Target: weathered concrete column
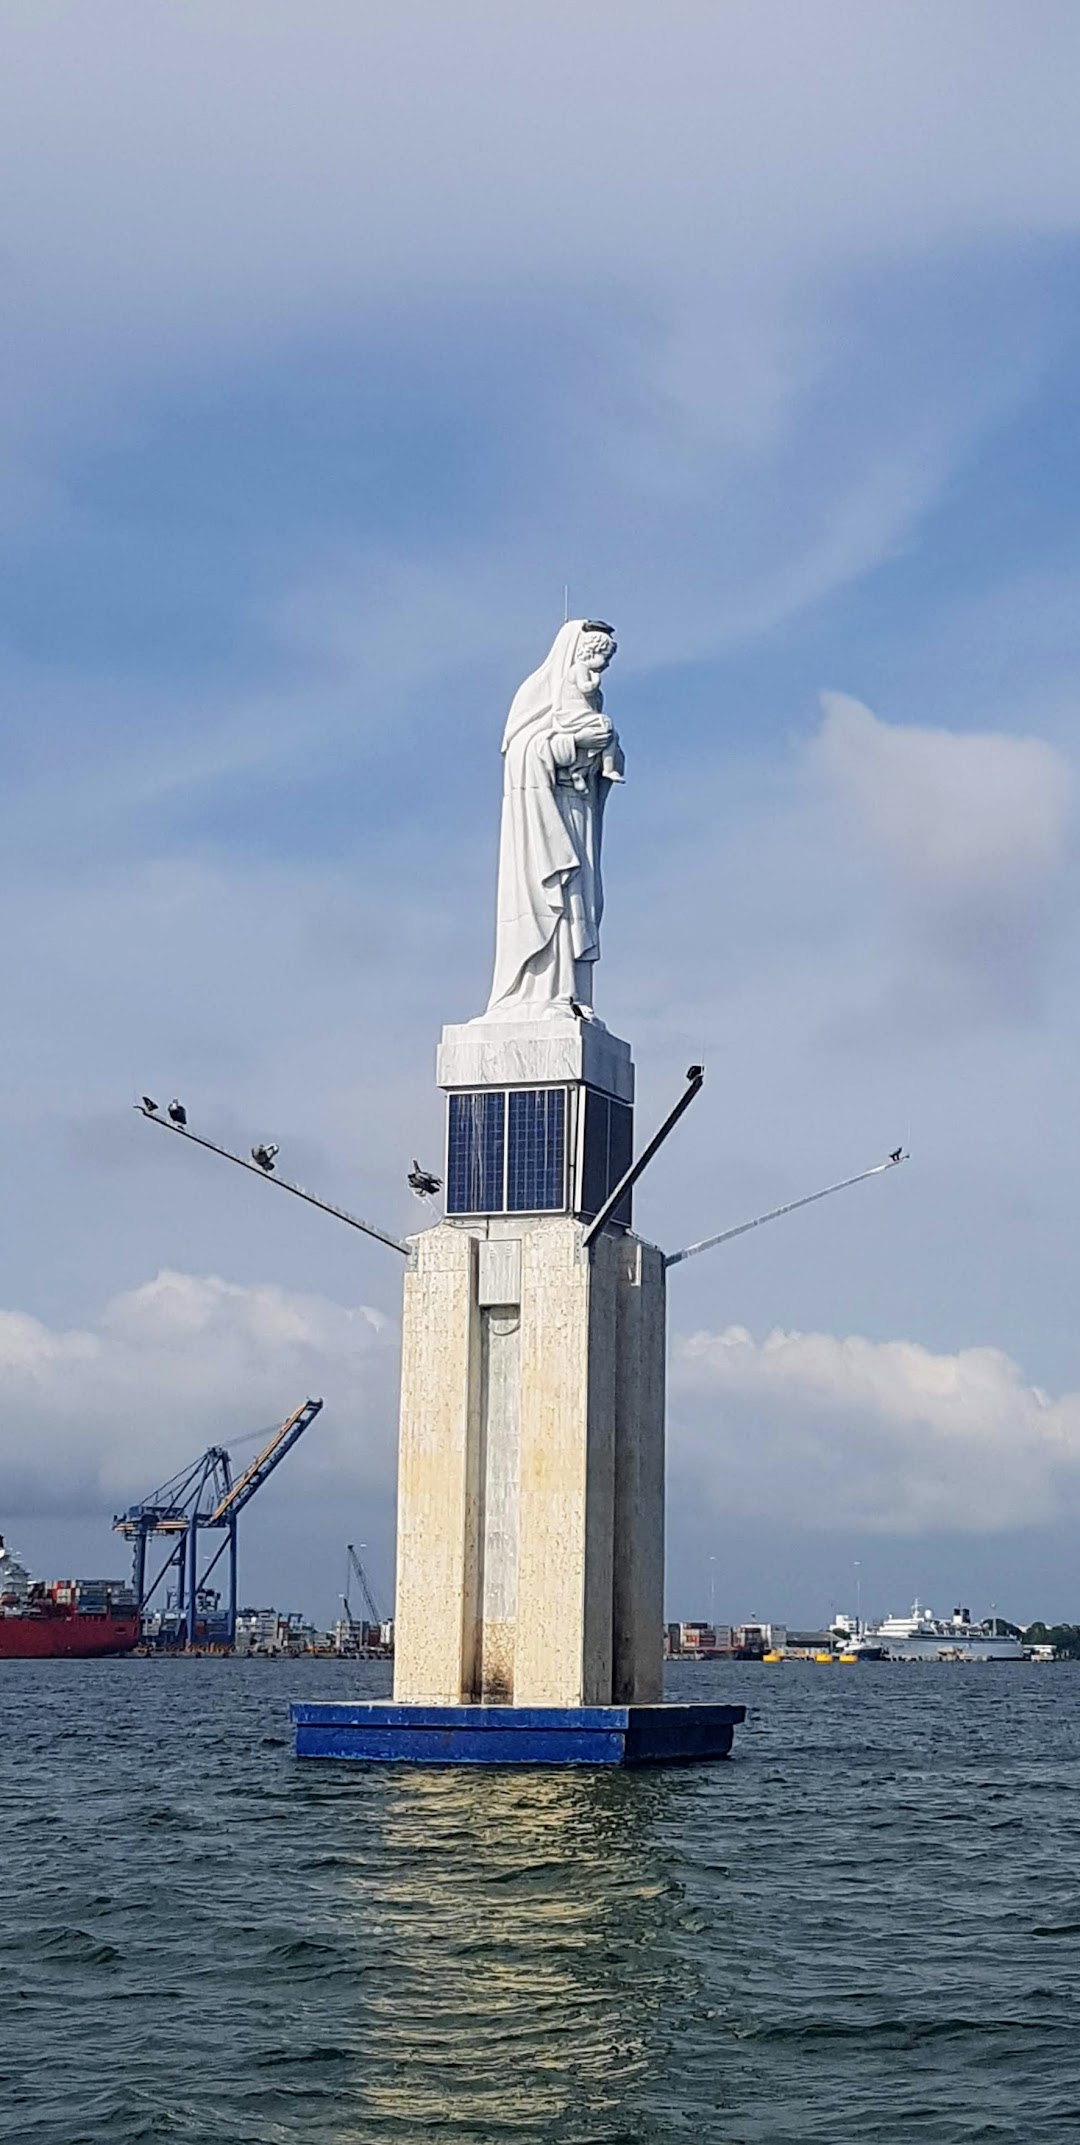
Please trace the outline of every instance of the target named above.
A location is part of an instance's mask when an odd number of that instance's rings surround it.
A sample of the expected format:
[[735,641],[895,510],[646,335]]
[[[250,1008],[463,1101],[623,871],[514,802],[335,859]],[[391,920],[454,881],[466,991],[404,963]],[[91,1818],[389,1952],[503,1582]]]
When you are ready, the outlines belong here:
[[615,1240],[620,1254],[617,1307],[615,1477],[615,1544],[613,1606],[613,1702],[620,1704],[655,1704],[662,1699],[663,1663],[666,1352],[666,1276],[661,1251],[630,1234]]
[[518,1558],[521,1380],[520,1347],[521,1307],[521,1239],[513,1238],[479,1240],[477,1282],[481,1327],[480,1456],[480,1509],[477,1528],[478,1557],[476,1661],[479,1667],[476,1695],[486,1703],[509,1703],[513,1701],[518,1598]]
[[606,1236],[597,1241],[593,1255],[582,1251],[580,1226],[561,1218],[537,1226],[523,1239],[522,1282],[518,1635],[515,1657],[514,1699],[517,1704],[574,1706],[611,1703],[615,1467],[617,1242]]
[[585,1250],[578,1221],[530,1216],[519,1234],[488,1235],[448,1222],[420,1236],[406,1281],[403,1344],[395,1693],[397,1701],[565,1706],[657,1701],[660,1694],[663,1601],[664,1285],[661,1254],[628,1233],[608,1232]]
[[399,1456],[394,1696],[400,1702],[453,1703],[475,1694],[476,1666],[479,1493],[479,1405],[481,1370],[481,1337],[477,1284],[477,1241],[467,1232],[441,1226],[419,1235],[404,1285]]

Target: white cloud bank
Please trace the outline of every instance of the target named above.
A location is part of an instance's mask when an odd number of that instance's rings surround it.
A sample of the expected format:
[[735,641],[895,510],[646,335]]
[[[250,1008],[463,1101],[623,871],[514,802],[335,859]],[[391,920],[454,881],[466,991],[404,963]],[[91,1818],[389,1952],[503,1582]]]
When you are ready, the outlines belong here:
[[824,722],[813,749],[814,764],[827,780],[847,828],[862,846],[870,869],[884,883],[902,938],[909,983],[935,1013],[1027,1013],[1036,994],[1042,960],[1062,910],[1072,785],[1070,765],[1054,747],[1038,738],[887,724],[859,701],[838,693],[823,693]]
[[[379,1313],[269,1286],[241,1287],[210,1277],[163,1271],[152,1282],[114,1297],[94,1326],[58,1331],[20,1312],[0,1312],[0,1370],[6,1402],[0,1433],[3,1518],[100,1512],[145,1494],[211,1443],[232,1443],[276,1422],[311,1393],[327,1406],[288,1468],[288,1493],[294,1503],[389,1491],[394,1477],[397,1333]],[[719,1511],[789,1529],[853,1526],[880,1533],[987,1532],[1039,1524],[1063,1511],[1080,1511],[1080,1393],[1052,1399],[1026,1383],[1014,1361],[990,1347],[936,1355],[916,1343],[775,1331],[759,1344],[743,1326],[677,1339],[673,1350],[671,1450],[675,1475],[693,1475],[697,1501],[713,1499]]]
[[916,1343],[775,1330],[759,1344],[743,1326],[717,1333],[701,1332],[676,1342],[673,1358],[671,1443],[675,1468],[693,1473],[699,1498],[709,1496],[725,1515],[770,1519],[778,1529],[857,1528],[883,1534],[911,1535],[942,1531],[991,1532],[1038,1525],[1080,1507],[1080,1393],[1053,1398],[1025,1382],[1017,1365],[1005,1353],[986,1346],[937,1355]]
[[0,1428],[0,1471],[5,1519],[46,1512],[75,1514],[130,1502],[173,1474],[211,1443],[229,1445],[279,1421],[311,1395],[327,1402],[288,1470],[293,1494],[324,1494],[331,1485],[384,1487],[392,1479],[396,1336],[380,1314],[269,1286],[241,1287],[210,1277],[163,1271],[152,1281],[112,1298],[94,1327],[58,1331],[21,1312],[0,1311],[0,1372],[5,1402]]

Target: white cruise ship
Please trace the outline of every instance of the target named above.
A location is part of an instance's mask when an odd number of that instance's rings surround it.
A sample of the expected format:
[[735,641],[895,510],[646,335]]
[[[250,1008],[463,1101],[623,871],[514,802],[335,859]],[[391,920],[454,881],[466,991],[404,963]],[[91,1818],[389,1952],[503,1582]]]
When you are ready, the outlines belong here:
[[928,1607],[916,1600],[908,1616],[887,1616],[866,1635],[881,1646],[889,1660],[1021,1661],[1027,1657],[1022,1641],[1012,1636],[996,1634],[993,1621],[973,1622],[968,1609],[957,1608],[949,1618],[937,1618]]

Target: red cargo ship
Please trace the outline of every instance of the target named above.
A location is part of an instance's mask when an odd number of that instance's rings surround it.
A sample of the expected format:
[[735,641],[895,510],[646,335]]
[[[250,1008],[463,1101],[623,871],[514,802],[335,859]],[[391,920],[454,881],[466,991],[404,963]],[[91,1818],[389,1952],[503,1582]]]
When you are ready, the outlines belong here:
[[38,1582],[31,1580],[25,1566],[8,1550],[0,1536],[0,1659],[91,1657],[132,1652],[140,1639],[140,1620],[133,1589],[124,1582],[113,1580]]

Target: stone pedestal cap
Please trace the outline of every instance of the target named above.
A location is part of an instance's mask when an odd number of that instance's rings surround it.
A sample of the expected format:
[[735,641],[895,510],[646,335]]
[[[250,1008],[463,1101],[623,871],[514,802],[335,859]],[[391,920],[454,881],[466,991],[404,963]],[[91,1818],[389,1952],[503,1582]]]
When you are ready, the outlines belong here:
[[444,1089],[534,1087],[567,1082],[584,1082],[626,1103],[634,1102],[634,1069],[629,1044],[609,1032],[601,1023],[570,1018],[545,1017],[524,1023],[480,1019],[444,1027],[437,1053],[437,1082]]

